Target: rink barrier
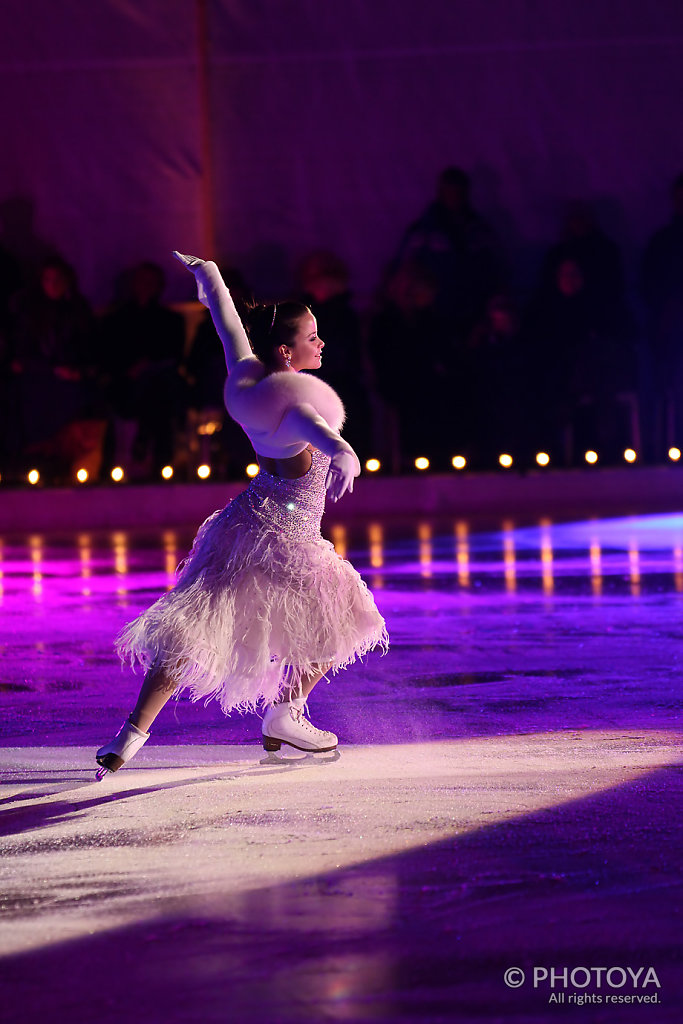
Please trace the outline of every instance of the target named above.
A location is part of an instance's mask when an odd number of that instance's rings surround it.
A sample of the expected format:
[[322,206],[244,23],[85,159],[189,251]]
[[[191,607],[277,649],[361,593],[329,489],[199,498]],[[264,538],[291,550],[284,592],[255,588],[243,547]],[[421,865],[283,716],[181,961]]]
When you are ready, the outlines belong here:
[[[518,473],[425,474],[397,477],[379,477],[367,474],[356,481],[353,493],[345,496],[337,505],[329,503],[326,522],[347,521],[375,517],[453,516],[544,515],[566,518],[576,515],[633,514],[683,510],[683,469],[675,466],[561,470]],[[92,487],[9,489],[0,492],[0,529],[3,533],[41,530],[102,529],[193,526],[241,492],[248,483],[202,482],[129,485],[96,485]]]

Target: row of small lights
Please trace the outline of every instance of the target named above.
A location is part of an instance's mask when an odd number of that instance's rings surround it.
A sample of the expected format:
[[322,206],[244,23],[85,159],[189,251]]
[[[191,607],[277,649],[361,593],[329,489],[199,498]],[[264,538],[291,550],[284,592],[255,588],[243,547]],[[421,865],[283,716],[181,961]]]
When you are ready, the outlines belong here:
[[[202,464],[195,469],[198,479],[207,480],[211,474],[211,467],[207,464]],[[456,454],[451,460],[451,465],[458,470],[464,470],[467,465],[466,457]],[[117,483],[122,482],[125,477],[124,469],[118,465],[111,470],[111,479]],[[514,462],[513,457],[507,453],[502,453],[498,459],[500,466],[506,469],[511,468]],[[550,464],[550,456],[545,452],[538,452],[535,457],[536,464],[544,468]],[[364,464],[367,472],[378,472],[381,468],[381,462],[373,457]],[[425,457],[419,457],[414,460],[415,469],[422,471],[429,469],[430,461]],[[637,453],[633,448],[626,448],[623,453],[624,460],[629,463],[637,462]],[[584,453],[585,462],[592,465],[599,461],[598,453],[593,450],[589,450]],[[35,485],[40,481],[40,472],[36,469],[31,469],[27,475],[28,483]],[[681,449],[672,446],[668,452],[669,460],[676,462],[681,459]],[[76,472],[76,480],[80,483],[86,483],[89,478],[88,470],[81,468]],[[258,463],[249,463],[245,471],[249,478],[255,477],[259,471]],[[165,480],[173,479],[174,471],[172,466],[168,465],[162,468],[161,477]]]
[[[126,476],[123,467],[117,466],[112,469],[110,475],[112,480],[117,483],[122,482]],[[196,472],[199,479],[207,479],[211,474],[211,467],[207,464],[198,465]],[[30,484],[37,484],[40,480],[40,472],[36,469],[31,469],[27,475],[27,479]],[[76,480],[80,483],[87,483],[89,476],[87,469],[81,467],[76,473]],[[162,468],[160,476],[165,480],[171,480],[174,474],[174,470],[172,466],[168,465]],[[251,464],[246,469],[247,475],[254,476],[258,471],[258,466]]]
[[[511,468],[514,463],[513,457],[507,453],[503,453],[498,456],[498,461],[501,467],[507,469]],[[458,470],[466,469],[467,461],[463,455],[455,455],[451,460],[451,465]],[[548,453],[542,451],[535,454],[535,462],[542,467],[548,466],[551,460]],[[414,462],[415,468],[421,471],[427,470],[431,464],[427,457],[417,457]],[[628,463],[635,463],[638,457],[636,451],[630,447],[623,451],[623,459]],[[600,460],[597,452],[593,450],[587,450],[584,454],[585,462],[591,465],[595,464]],[[670,460],[675,462],[681,460],[681,449],[672,446],[668,451],[668,456]],[[373,472],[380,468],[379,460],[371,459],[366,464],[366,470]]]

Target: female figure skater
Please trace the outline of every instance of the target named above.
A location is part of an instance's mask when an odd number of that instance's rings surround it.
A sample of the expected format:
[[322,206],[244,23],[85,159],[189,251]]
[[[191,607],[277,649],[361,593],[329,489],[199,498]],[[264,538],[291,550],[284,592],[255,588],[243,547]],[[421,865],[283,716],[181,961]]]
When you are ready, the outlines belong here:
[[261,725],[265,750],[279,750],[282,742],[308,752],[333,750],[339,741],[333,733],[317,729],[304,715],[306,699],[322,676],[347,665],[371,649],[389,644],[384,622],[361,576],[319,534],[326,490],[334,502],[351,489],[361,469],[355,452],[339,434],[345,414],[337,394],[321,380],[298,371],[320,368],[323,342],[317,335],[315,319],[306,306],[291,302],[254,308],[249,315],[247,335],[215,263],[173,253],[196,277],[200,301],[208,306],[224,348],[228,374],[224,395],[227,410],[246,432],[259,458],[260,470],[245,491],[201,525],[188,558],[181,564],[175,586],[122,631],[116,642],[120,657],[140,662],[147,672],[135,707],[115,738],[97,751],[98,779],[126,763],[147,741],[151,724],[172,694],[188,689],[193,700],[216,697],[225,712],[267,706]]

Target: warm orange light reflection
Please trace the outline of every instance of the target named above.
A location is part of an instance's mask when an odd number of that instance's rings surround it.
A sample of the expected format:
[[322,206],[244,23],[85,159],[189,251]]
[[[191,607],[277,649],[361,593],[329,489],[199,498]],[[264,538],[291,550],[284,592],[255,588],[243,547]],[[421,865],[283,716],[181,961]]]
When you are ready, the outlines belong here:
[[127,534],[122,531],[118,531],[111,534],[111,541],[114,558],[114,567],[115,573],[119,578],[117,581],[118,585],[116,591],[117,597],[121,600],[117,603],[121,606],[127,606],[127,591],[128,553],[128,541]]
[[381,464],[379,460],[375,458],[371,458],[366,461],[365,466],[366,470],[370,472],[376,472],[380,470]]
[[162,536],[164,551],[165,570],[170,586],[175,582],[175,574],[178,563],[177,538],[175,531],[169,530],[165,530]]
[[334,524],[331,528],[330,532],[332,542],[336,552],[343,558],[346,558],[347,554],[347,530],[345,525],[341,524]]
[[207,464],[202,464],[197,467],[197,476],[201,479],[208,479],[211,473],[211,467]]
[[679,545],[675,546],[673,551],[674,559],[674,582],[677,592],[683,592],[683,548]]
[[539,524],[541,528],[541,549],[540,549],[542,568],[542,582],[543,590],[546,595],[551,595],[554,589],[553,566],[553,555],[551,533],[551,523],[550,519],[542,518]]
[[422,471],[428,469],[430,464],[429,459],[425,457],[419,457],[415,459],[414,465],[417,469]]
[[427,522],[423,521],[418,524],[417,532],[419,544],[419,554],[420,574],[422,578],[431,578],[432,574],[432,530],[431,525]]
[[590,545],[591,586],[593,595],[598,598],[602,593],[603,583],[601,557],[601,547],[597,538],[593,538]]
[[36,601],[41,601],[43,593],[43,574],[42,570],[43,550],[43,538],[39,535],[31,535],[29,538],[29,545],[31,560],[33,566],[32,579],[32,593]]
[[256,463],[251,463],[246,466],[246,474],[249,478],[253,478],[258,475],[259,471],[259,465]]
[[503,550],[504,574],[506,589],[508,593],[514,593],[516,590],[516,557],[514,539],[514,523],[507,519],[503,524]]
[[460,586],[464,587],[468,587],[470,583],[469,554],[468,524],[464,521],[458,521],[455,525],[456,547],[456,558],[458,570],[458,581]]
[[641,589],[640,557],[636,539],[631,539],[628,552],[629,562],[629,570],[631,587],[630,588],[632,596],[640,596]]
[[384,564],[383,540],[384,540],[383,528],[380,523],[374,522],[368,525],[367,531],[369,546],[370,562],[371,568],[382,568]]
[[174,471],[172,466],[168,465],[163,467],[161,471],[161,475],[163,479],[168,480],[172,478]]
[[92,591],[89,585],[86,581],[89,580],[92,574],[91,564],[92,552],[90,535],[86,533],[79,533],[77,539],[80,561],[80,572],[82,583],[81,591],[82,595],[86,597],[91,596]]

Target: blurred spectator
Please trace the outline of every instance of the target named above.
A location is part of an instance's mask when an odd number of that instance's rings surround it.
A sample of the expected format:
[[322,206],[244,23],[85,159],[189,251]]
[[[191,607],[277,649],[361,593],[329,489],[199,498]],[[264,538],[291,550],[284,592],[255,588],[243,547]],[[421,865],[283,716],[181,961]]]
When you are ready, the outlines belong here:
[[660,419],[665,415],[669,422],[666,431],[668,444],[679,443],[683,433],[683,173],[674,180],[672,192],[673,215],[669,224],[657,230],[648,243],[644,256],[642,270],[642,285],[648,313],[648,335],[653,379]]
[[0,199],[0,233],[5,247],[10,252],[19,269],[22,285],[37,285],[37,278],[42,267],[53,261],[61,262],[62,258],[59,250],[36,233],[36,204],[34,199],[27,195],[15,195]]
[[43,265],[37,291],[27,293],[20,298],[12,340],[13,353],[12,364],[18,399],[17,446],[24,454],[38,461],[47,461],[57,476],[70,474],[76,463],[86,466],[92,478],[99,473],[104,423],[95,385],[96,354],[94,341],[95,323],[89,304],[79,292],[75,273],[72,267],[60,259],[52,259]]
[[320,376],[335,389],[343,401],[347,414],[347,424],[343,434],[363,459],[366,455],[369,441],[367,427],[370,406],[366,382],[368,375],[362,341],[360,319],[352,305],[348,269],[345,263],[331,252],[319,250],[310,253],[302,262],[299,269],[299,279],[303,301],[308,305],[316,318],[319,336],[325,343]]
[[104,318],[102,364],[107,373],[109,396],[114,415],[114,441],[110,458],[129,468],[131,455],[139,470],[150,469],[156,474],[165,465],[173,462],[175,431],[183,412],[184,390],[179,370],[184,348],[184,322],[182,316],[162,305],[161,299],[165,286],[165,275],[160,266],[146,261],[132,269],[127,296],[121,306]]
[[[207,462],[234,477],[242,477],[246,465],[254,459],[254,453],[244,432],[225,412],[223,393],[227,373],[223,347],[207,310],[195,334],[184,368],[189,387],[188,442],[191,454],[197,462]],[[238,311],[251,301],[252,295],[240,271],[234,268],[226,268],[221,271]]]
[[469,339],[467,357],[465,364],[468,400],[467,419],[471,441],[470,447],[475,463],[491,465],[504,450],[516,457],[528,455],[529,440],[527,427],[529,423],[530,402],[533,398],[529,380],[529,351],[521,333],[519,316],[513,301],[507,295],[498,295],[489,300],[486,315],[475,328]]
[[583,445],[596,448],[603,458],[615,459],[627,443],[633,443],[632,408],[625,400],[635,391],[636,374],[633,350],[633,328],[624,305],[596,302],[586,287],[583,272],[575,261],[567,259],[558,264],[552,285],[542,291],[531,312],[529,324],[533,339],[534,386],[539,405],[539,428],[537,443],[563,445],[566,459],[571,462],[571,448]]
[[12,298],[19,292],[22,284],[21,272],[18,263],[7,249],[0,245],[0,337],[4,336],[6,340],[11,318],[10,316],[11,302]]
[[624,299],[624,281],[620,254],[617,246],[602,230],[597,223],[593,209],[588,203],[576,201],[569,204],[566,210],[561,241],[552,247],[546,255],[542,278],[542,288],[551,289],[559,266],[568,259],[577,265],[581,271],[587,296],[597,306],[604,304],[610,307]]
[[18,264],[7,249],[0,245],[0,462],[5,469],[13,455],[11,437],[17,417],[13,392],[11,367],[12,359],[11,326],[11,300],[21,287],[21,275]]
[[406,232],[400,244],[393,266],[409,261],[420,265],[432,275],[436,286],[434,308],[444,327],[457,341],[464,342],[485,310],[488,299],[503,287],[502,263],[498,243],[491,227],[470,203],[470,177],[460,168],[448,167],[439,175],[436,197]]
[[384,458],[389,457],[392,471],[400,472],[403,460],[419,455],[438,456],[450,450],[457,438],[459,407],[451,385],[447,358],[442,353],[440,344],[444,329],[434,307],[436,284],[432,275],[422,266],[404,262],[389,277],[380,308],[371,321],[369,331],[369,352],[373,365],[377,391],[384,403]]

